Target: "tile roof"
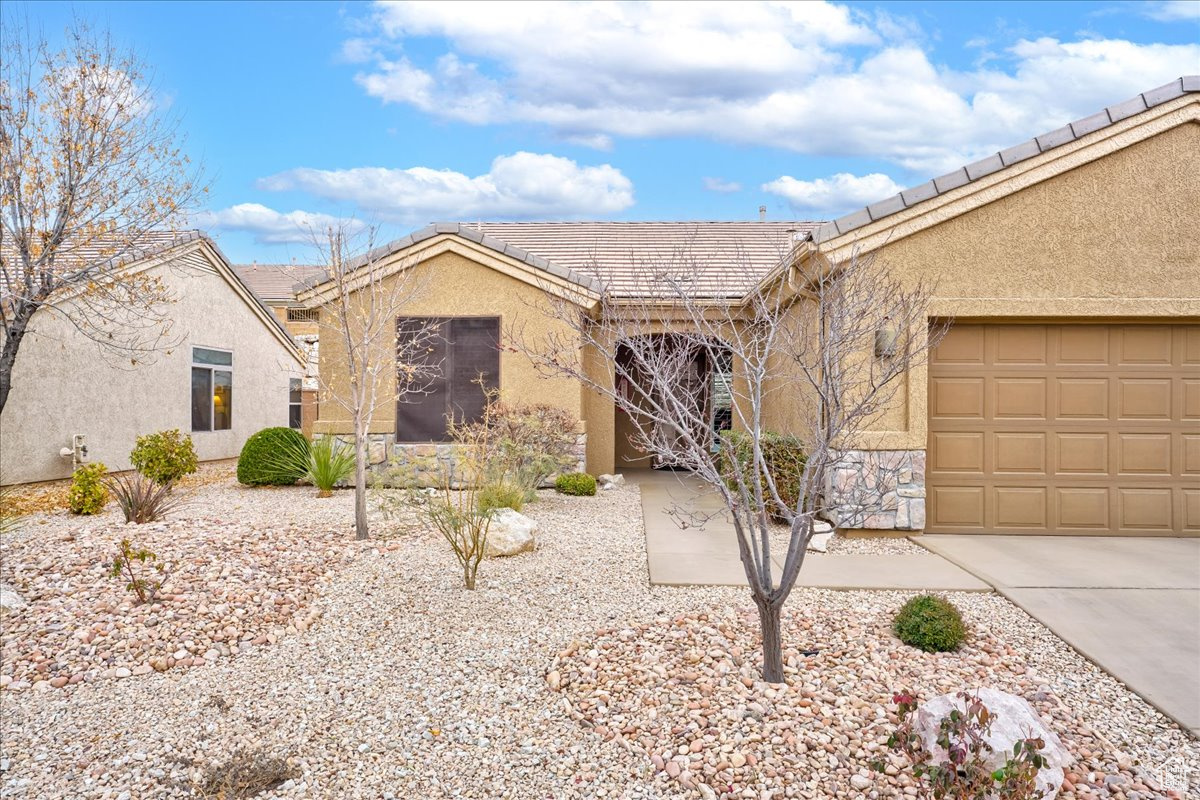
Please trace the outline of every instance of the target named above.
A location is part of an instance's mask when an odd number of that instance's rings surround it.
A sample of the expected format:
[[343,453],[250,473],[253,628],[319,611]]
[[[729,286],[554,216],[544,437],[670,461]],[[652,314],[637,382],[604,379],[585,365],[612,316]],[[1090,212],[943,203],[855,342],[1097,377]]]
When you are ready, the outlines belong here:
[[498,222],[464,223],[461,228],[535,254],[568,271],[584,275],[607,287],[617,297],[654,295],[651,279],[664,270],[676,269],[691,281],[697,297],[740,297],[781,262],[792,250],[797,236],[803,236],[822,223],[810,221],[777,221],[727,222],[686,221],[682,222]]
[[1069,124],[989,156],[959,169],[822,225],[809,234],[808,239],[819,244],[984,177],[1019,162],[1061,146],[1141,112],[1189,93],[1200,92],[1200,74],[1180,78]]
[[298,284],[307,284],[316,279],[323,279],[326,274],[326,268],[322,266],[290,264],[254,264],[233,265],[233,270],[245,285],[263,302],[289,302],[295,300]]

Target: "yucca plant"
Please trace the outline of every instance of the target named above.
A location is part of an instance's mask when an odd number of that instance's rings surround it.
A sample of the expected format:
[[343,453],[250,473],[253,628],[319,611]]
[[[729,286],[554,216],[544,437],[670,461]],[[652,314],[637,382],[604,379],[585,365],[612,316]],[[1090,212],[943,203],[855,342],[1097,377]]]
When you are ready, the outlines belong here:
[[182,498],[171,491],[172,487],[170,483],[160,484],[137,472],[113,475],[106,482],[107,486],[124,514],[126,521],[140,524],[158,521],[168,513],[182,506]]
[[327,497],[331,495],[334,488],[348,479],[354,472],[356,460],[354,449],[331,435],[324,435],[313,440],[309,448],[307,478],[318,490],[318,497]]
[[317,488],[319,497],[331,496],[332,490],[345,481],[353,474],[355,466],[355,454],[353,448],[332,435],[323,435],[313,439],[311,443],[303,439],[292,440],[286,439],[279,442],[277,451],[268,459],[273,468],[301,474],[300,480],[310,483]]

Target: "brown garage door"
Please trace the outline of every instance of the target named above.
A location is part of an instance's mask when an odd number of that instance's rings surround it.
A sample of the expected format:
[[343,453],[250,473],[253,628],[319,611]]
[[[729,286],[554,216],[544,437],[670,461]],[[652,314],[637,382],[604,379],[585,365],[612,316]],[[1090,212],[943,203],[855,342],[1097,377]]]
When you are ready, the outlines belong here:
[[975,532],[1152,535],[1200,535],[1200,325],[1085,324],[1081,325],[956,324],[934,353],[929,368],[928,533]]

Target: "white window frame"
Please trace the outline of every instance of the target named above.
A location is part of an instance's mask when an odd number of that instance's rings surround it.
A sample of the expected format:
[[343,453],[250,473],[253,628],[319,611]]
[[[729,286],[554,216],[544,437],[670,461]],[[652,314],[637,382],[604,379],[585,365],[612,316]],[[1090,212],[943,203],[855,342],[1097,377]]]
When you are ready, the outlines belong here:
[[[193,433],[205,433],[232,430],[233,423],[232,416],[232,410],[230,410],[230,428],[215,428],[216,417],[215,398],[215,383],[214,372],[228,372],[230,387],[232,393],[234,372],[235,367],[233,350],[226,348],[201,345],[192,345],[191,371],[189,369],[189,379],[194,369],[205,369],[210,373],[209,382],[209,428],[196,428],[193,419],[191,428]],[[201,362],[197,362],[196,355],[197,350],[225,353],[229,354],[230,365],[220,365]],[[192,406],[189,401],[189,411]]]

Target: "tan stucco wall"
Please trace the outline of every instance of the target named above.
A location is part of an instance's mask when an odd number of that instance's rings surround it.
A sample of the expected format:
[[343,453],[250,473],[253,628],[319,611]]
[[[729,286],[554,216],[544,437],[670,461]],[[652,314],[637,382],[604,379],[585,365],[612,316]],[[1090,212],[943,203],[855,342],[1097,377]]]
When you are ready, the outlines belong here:
[[[408,267],[415,272],[412,281],[419,291],[398,316],[500,316],[502,338],[518,326],[529,341],[538,341],[554,331],[567,336],[567,326],[544,313],[545,293],[536,285],[526,283],[454,251],[444,251]],[[568,378],[540,376],[532,363],[522,354],[505,350],[500,357],[500,388],[503,401],[515,403],[543,403],[560,407],[583,422],[584,397],[579,383]],[[350,413],[332,397],[348,397],[348,377],[345,365],[345,348],[338,346],[339,337],[332,313],[321,313],[320,375],[322,379],[319,420],[315,429],[320,432],[350,433]],[[378,394],[380,401],[374,412],[371,430],[378,433],[392,433],[395,427],[395,370],[385,370]],[[377,358],[394,360],[395,336],[382,346]],[[395,275],[384,280],[390,282],[402,279]]]
[[[0,420],[0,479],[9,484],[70,477],[72,461],[57,454],[61,448],[70,446],[73,434],[86,434],[90,461],[104,462],[112,471],[131,468],[127,457],[138,435],[173,428],[190,433],[201,461],[237,457],[246,438],[263,427],[288,424],[288,379],[302,375],[300,365],[252,308],[219,274],[192,266],[191,258],[154,269],[174,290],[179,301],[171,308],[172,336],[180,341],[150,363],[130,368],[128,360],[115,363],[59,317],[42,312],[36,315],[18,354],[13,375],[13,389]],[[191,432],[191,348],[194,344],[233,351],[233,428],[227,431]]]
[[[1200,202],[1200,123],[1188,118],[1170,127],[1157,119],[1126,131],[1127,138],[1144,137],[1085,161],[1087,148],[1077,149],[1078,165],[1007,195],[997,183],[987,203],[965,211],[951,202],[911,234],[898,226],[877,256],[907,283],[923,278],[937,283],[929,317],[971,319],[1200,318],[1200,225],[1195,224]],[[927,432],[926,369],[914,368],[890,411],[877,427],[879,435],[861,444],[869,449],[923,449]],[[843,238],[830,248],[844,256],[854,243]],[[887,230],[877,227],[864,236],[887,237]],[[1150,122],[1158,122],[1160,128],[1149,131]]]

